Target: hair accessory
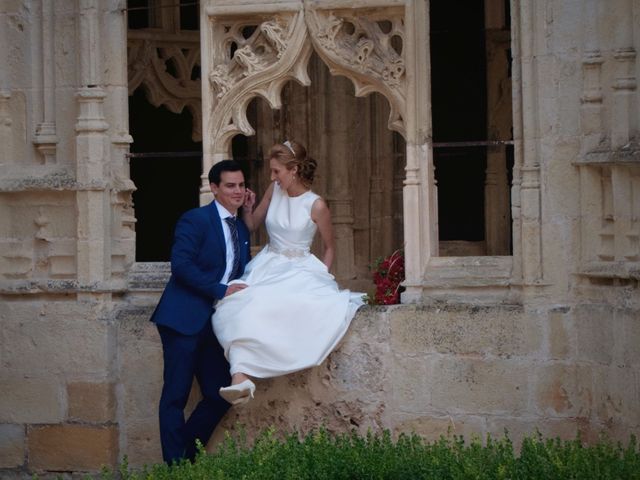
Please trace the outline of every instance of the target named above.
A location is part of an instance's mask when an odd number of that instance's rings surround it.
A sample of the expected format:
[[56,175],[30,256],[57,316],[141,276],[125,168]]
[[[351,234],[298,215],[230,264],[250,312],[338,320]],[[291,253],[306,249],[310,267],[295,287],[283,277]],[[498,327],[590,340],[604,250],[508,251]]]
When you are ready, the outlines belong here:
[[294,157],[296,157],[295,151],[293,149],[291,144],[288,140],[283,143],[283,145],[284,145],[291,151]]

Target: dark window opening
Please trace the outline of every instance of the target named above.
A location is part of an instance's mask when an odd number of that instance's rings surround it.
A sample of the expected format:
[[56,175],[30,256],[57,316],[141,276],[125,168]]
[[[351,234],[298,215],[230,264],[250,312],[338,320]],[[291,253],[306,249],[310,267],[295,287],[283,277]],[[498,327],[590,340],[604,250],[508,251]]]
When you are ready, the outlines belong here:
[[128,28],[131,29],[142,29],[150,27],[149,10],[149,0],[128,0],[127,4]]
[[[505,128],[505,123],[512,124],[511,112],[497,109],[489,104],[495,83],[510,77],[510,61],[508,48],[502,55],[509,65],[503,70],[488,66],[491,49],[504,48],[485,27],[485,1],[463,2],[430,2],[431,87],[434,167],[438,196],[438,226],[441,255],[463,255],[510,254],[510,247],[490,245],[486,244],[487,230],[498,224],[496,218],[510,214],[509,200],[496,202],[489,196],[498,193],[504,199],[505,192],[511,184],[513,157],[511,145],[511,128]],[[502,185],[502,189],[488,188],[486,182],[487,171],[502,170],[508,180],[508,186]],[[496,168],[496,149],[500,150],[500,166]],[[502,29],[508,31],[508,19]],[[493,164],[487,165],[491,154]],[[499,209],[495,208],[496,203],[504,206]],[[510,238],[510,230],[503,234]]]
[[192,117],[186,108],[178,115],[161,106],[157,108],[149,104],[142,88],[138,88],[129,99],[129,112],[130,132],[134,140],[131,146],[130,171],[131,178],[137,189],[133,194],[136,222],[136,262],[169,261],[175,225],[178,219],[185,211],[198,206],[200,182],[202,142],[192,142]]
[[199,2],[194,0],[180,0],[180,26],[181,30],[199,30]]

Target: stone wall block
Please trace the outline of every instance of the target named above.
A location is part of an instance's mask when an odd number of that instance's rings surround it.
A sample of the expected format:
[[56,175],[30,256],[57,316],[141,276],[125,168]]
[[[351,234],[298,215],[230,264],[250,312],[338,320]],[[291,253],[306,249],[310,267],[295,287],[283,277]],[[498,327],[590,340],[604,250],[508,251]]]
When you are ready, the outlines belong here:
[[28,466],[30,470],[35,471],[47,470],[52,471],[98,471],[103,466],[113,466],[117,463],[118,449],[118,428],[114,426],[90,426],[63,424],[33,427],[28,430]]
[[567,309],[554,309],[549,312],[548,321],[548,351],[550,359],[568,359],[573,357],[575,347],[573,339],[572,321],[572,317],[568,314]]
[[121,427],[129,440],[127,444],[127,454],[134,458],[134,452],[139,450],[147,452],[149,439],[157,438],[157,415],[162,383],[163,362],[161,341],[155,325],[148,320],[153,310],[145,307],[120,311],[117,316],[118,330],[117,336],[118,354],[118,372],[120,383],[118,390],[119,403],[122,407]]
[[[79,47],[76,29],[77,15],[73,5],[66,2],[59,2],[56,6],[56,50],[63,53],[63,55],[57,55],[56,59],[55,72],[56,84],[61,87],[57,93],[58,98],[62,96],[67,92],[71,92],[72,97],[60,99],[56,108],[56,112],[60,112],[61,108],[65,106],[75,106],[73,94],[78,82],[78,75],[77,54]],[[74,125],[77,115],[77,110],[72,118],[65,115],[63,124]]]
[[4,372],[0,379],[0,385],[2,385],[2,392],[0,396],[0,423],[55,423],[63,420],[66,408],[62,385],[56,378],[49,377],[41,378],[31,378],[6,376]]
[[155,325],[147,318],[119,320],[117,339],[118,343],[119,370],[125,383],[130,381],[157,382],[162,379],[163,363],[161,340]]
[[604,424],[620,421],[631,426],[640,426],[640,393],[638,389],[638,370],[627,367],[609,366],[595,366],[593,373],[593,407],[596,420]]
[[567,365],[558,363],[539,367],[535,369],[535,396],[536,412],[545,418],[564,417],[589,417],[591,413],[591,401],[593,396],[591,368],[586,366]]
[[388,387],[390,375],[390,364],[391,352],[388,341],[389,337],[388,324],[385,320],[385,313],[372,308],[364,307],[355,317],[347,333],[337,348],[328,358],[326,363],[328,382],[339,391],[358,391],[360,396],[378,396]]
[[23,425],[9,424],[0,424],[0,468],[14,468],[22,466],[25,460],[25,428]]
[[434,365],[437,361],[434,356],[422,357],[411,357],[397,356],[394,361],[391,378],[392,384],[392,390],[391,395],[392,403],[389,407],[392,412],[424,413],[431,411],[432,395],[433,384],[436,380],[433,373]]
[[528,317],[520,307],[501,306],[497,307],[480,307],[464,308],[456,306],[428,307],[417,306],[412,308],[393,310],[389,312],[391,328],[391,346],[394,351],[401,351],[409,355],[429,353],[449,353],[469,355],[492,355],[508,357],[534,354],[539,350],[541,341],[539,325]]
[[[94,318],[94,314],[88,311],[80,312],[71,308],[67,311],[63,308],[55,312],[50,312],[43,306],[25,316],[14,317],[8,316],[1,333],[4,349],[2,353],[2,366],[16,373],[35,374],[57,374],[66,375],[71,372],[76,376],[99,376],[106,377],[111,360],[109,324]],[[67,308],[73,304],[64,304]]]
[[433,408],[450,414],[461,413],[470,415],[487,414],[515,415],[524,412],[528,409],[528,401],[530,393],[530,379],[531,367],[516,361],[504,360],[490,360],[456,357],[443,357],[434,363],[430,382],[432,403]]
[[617,335],[616,343],[620,345],[621,355],[620,363],[627,366],[633,366],[640,369],[640,315],[637,311],[629,310],[620,310],[616,312],[615,319],[621,334]]
[[603,364],[609,364],[612,362],[614,349],[614,312],[612,308],[604,305],[587,305],[579,307],[575,313],[575,325],[577,332],[577,352],[578,360],[589,362],[595,362]]
[[381,349],[366,343],[360,343],[357,347],[353,345],[346,345],[331,354],[327,360],[330,372],[330,382],[337,389],[342,391],[357,390],[373,394],[378,394],[384,390],[386,381],[389,377],[387,371],[388,365],[385,361],[385,356]]
[[115,387],[113,383],[103,383],[75,382],[67,385],[68,412],[67,417],[71,420],[75,420],[84,422],[103,423],[115,421],[115,409],[116,405],[115,396]]
[[140,468],[145,465],[149,465],[162,462],[162,456],[159,429],[156,411],[153,420],[149,419],[130,419],[123,428],[126,439],[126,451],[122,453],[127,455],[131,467],[136,468]]

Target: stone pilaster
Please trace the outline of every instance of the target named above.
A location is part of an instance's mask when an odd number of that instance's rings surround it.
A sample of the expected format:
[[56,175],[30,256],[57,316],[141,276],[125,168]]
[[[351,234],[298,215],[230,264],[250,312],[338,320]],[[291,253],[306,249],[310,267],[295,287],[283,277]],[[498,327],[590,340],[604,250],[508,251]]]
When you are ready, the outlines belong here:
[[80,87],[76,93],[78,112],[76,127],[76,174],[79,187],[77,194],[78,224],[78,245],[77,260],[79,285],[96,293],[81,293],[80,297],[89,299],[101,294],[97,292],[105,289],[111,275],[111,219],[110,196],[107,190],[110,175],[108,141],[107,133],[109,126],[104,115],[104,101],[106,94],[102,86],[103,80],[101,74],[102,40],[99,20],[101,3],[97,0],[79,0],[79,53]]
[[403,52],[407,69],[406,124],[406,174],[403,191],[403,203],[405,254],[406,290],[402,295],[402,302],[416,302],[422,298],[422,280],[429,258],[438,254],[437,209],[437,194],[434,171],[431,131],[429,66],[430,62],[429,47],[429,25],[428,2],[424,0],[417,0],[407,3],[405,13],[405,37],[403,41]]
[[540,186],[539,103],[539,56],[545,53],[539,50],[541,44],[537,41],[537,32],[542,31],[543,6],[532,2],[522,2],[512,8],[512,26],[515,46],[513,56],[514,69],[513,74],[514,102],[514,140],[515,148],[514,183],[512,194],[512,203],[514,223],[514,273],[522,275],[524,283],[528,285],[538,284],[543,280],[542,257],[542,239]]
[[41,77],[38,82],[41,93],[42,116],[41,121],[37,124],[33,142],[41,156],[43,164],[56,163],[56,151],[58,140],[56,133],[56,115],[55,111],[56,99],[55,60],[55,15],[54,0],[42,0],[41,5],[42,9],[40,18],[41,24],[41,29],[39,33],[41,62],[39,73]]

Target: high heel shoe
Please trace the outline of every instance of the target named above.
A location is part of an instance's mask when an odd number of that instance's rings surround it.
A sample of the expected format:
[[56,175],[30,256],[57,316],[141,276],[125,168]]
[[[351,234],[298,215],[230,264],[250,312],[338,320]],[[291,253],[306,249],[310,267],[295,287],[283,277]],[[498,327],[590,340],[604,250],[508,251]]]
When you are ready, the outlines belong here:
[[241,383],[220,388],[219,393],[221,397],[233,405],[242,404],[247,402],[254,397],[255,385],[252,381],[247,379],[242,382]]

